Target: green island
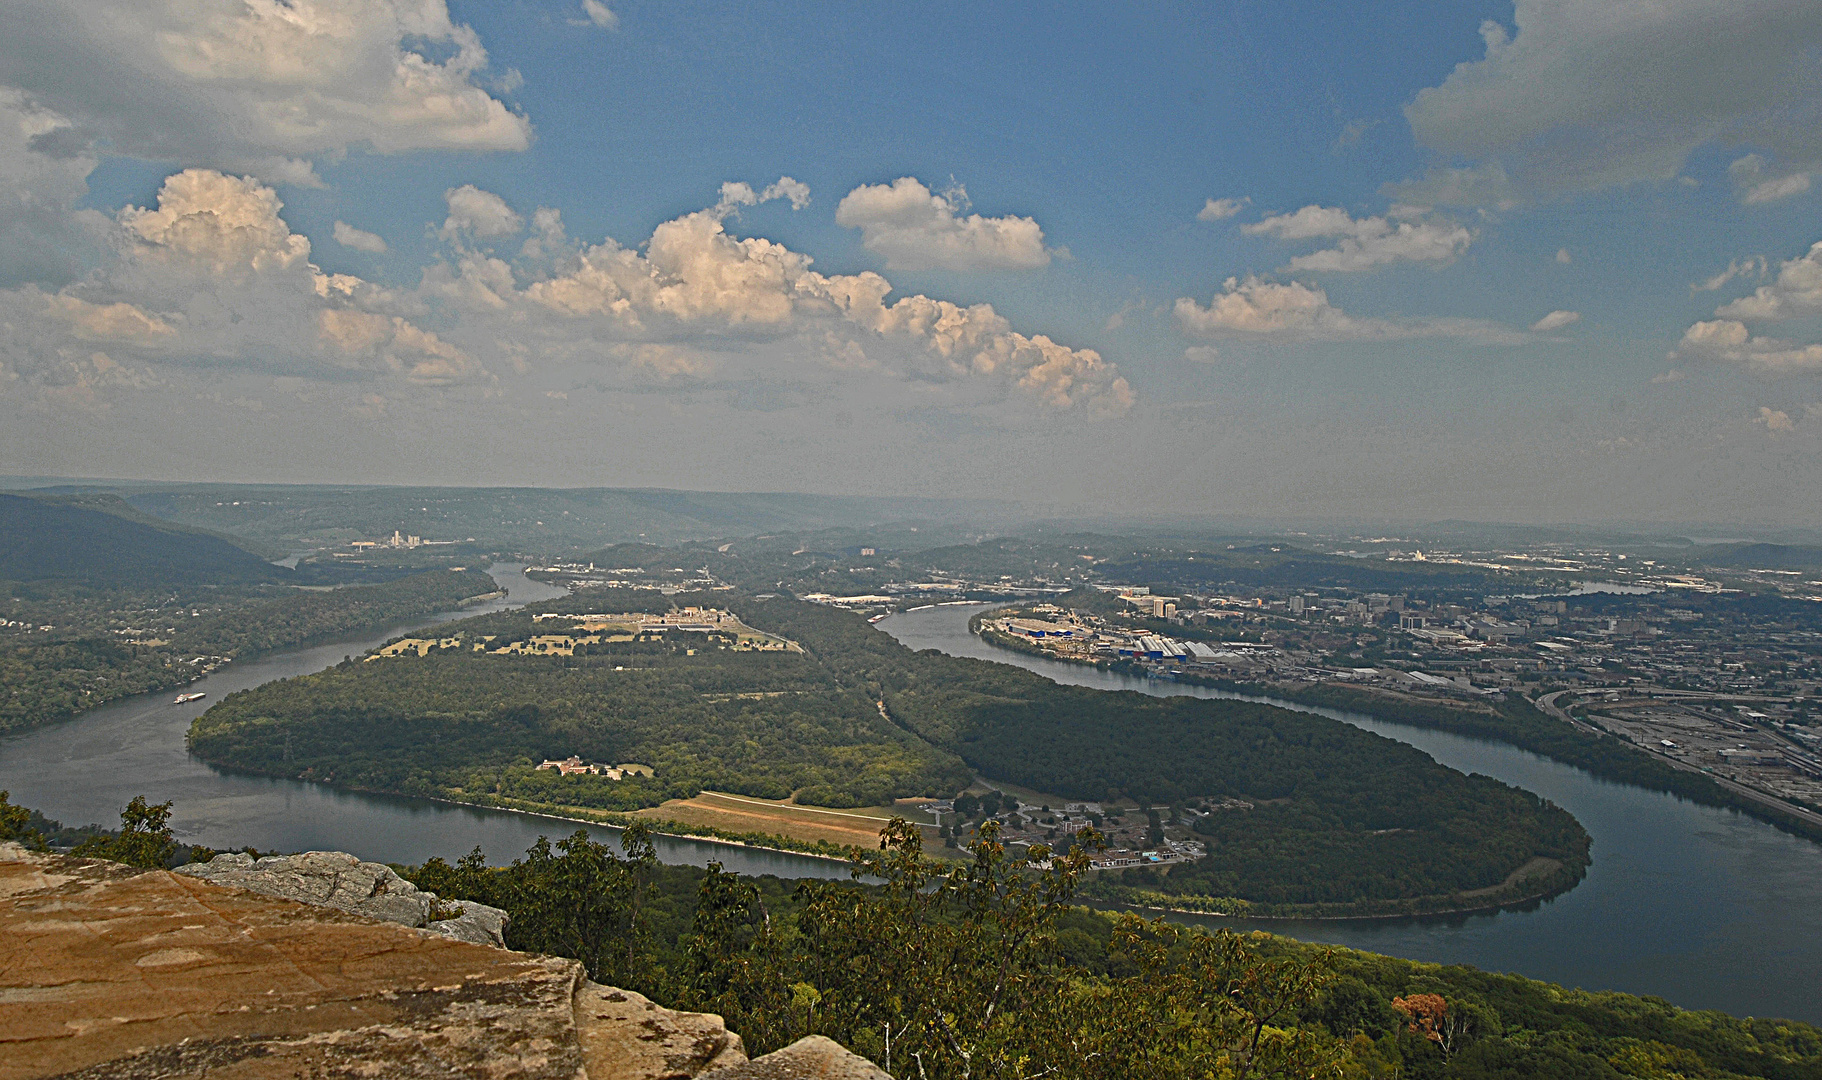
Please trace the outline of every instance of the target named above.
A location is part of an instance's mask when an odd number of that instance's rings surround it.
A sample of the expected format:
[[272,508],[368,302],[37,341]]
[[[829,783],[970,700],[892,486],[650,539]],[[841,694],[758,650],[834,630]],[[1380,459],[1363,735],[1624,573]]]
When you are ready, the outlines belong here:
[[[188,738],[192,753],[221,767],[379,791],[607,820],[631,812],[662,823],[713,793],[860,814],[904,800],[949,799],[980,778],[1120,812],[1195,816],[1196,859],[1139,875],[1100,872],[1090,889],[1117,898],[1173,880],[1173,906],[1258,914],[1361,915],[1487,908],[1564,891],[1587,869],[1589,837],[1566,811],[1497,780],[1454,772],[1413,748],[1330,719],[1248,702],[1165,699],[1063,686],[1016,667],[909,650],[856,615],[786,597],[723,591],[669,596],[623,589],[585,589],[563,600],[446,624],[434,640],[229,696],[197,719]],[[742,648],[742,635],[688,612],[717,612],[790,648]],[[651,775],[562,771],[563,760],[646,763]],[[883,820],[862,817],[834,821],[869,839]],[[629,634],[633,614],[671,620]],[[761,824],[721,831],[779,835]]]

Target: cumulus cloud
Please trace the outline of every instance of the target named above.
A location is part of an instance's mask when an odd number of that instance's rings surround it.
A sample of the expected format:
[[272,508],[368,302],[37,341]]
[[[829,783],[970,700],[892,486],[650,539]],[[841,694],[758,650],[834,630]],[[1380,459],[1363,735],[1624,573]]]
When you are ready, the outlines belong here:
[[660,224],[638,247],[571,242],[555,209],[539,208],[530,236],[514,262],[468,242],[522,228],[523,220],[495,195],[470,186],[450,189],[444,248],[413,289],[392,289],[314,266],[309,239],[289,230],[276,191],[256,179],[193,168],[167,178],[153,206],[124,208],[112,222],[113,255],[97,271],[52,293],[31,285],[0,293],[1,367],[41,388],[82,383],[86,394],[104,395],[111,384],[87,357],[101,344],[122,370],[209,367],[334,382],[375,382],[367,412],[376,416],[417,387],[492,387],[491,361],[525,378],[552,364],[584,365],[643,379],[698,380],[735,367],[752,383],[803,378],[804,365],[820,365],[829,379],[849,373],[913,382],[962,402],[1024,401],[1044,409],[1102,415],[1123,413],[1134,403],[1130,385],[1102,355],[1019,330],[987,304],[964,305],[916,294],[888,301],[894,286],[880,274],[823,275],[808,256],[764,238],[732,235],[729,207],[769,198],[803,199],[808,193],[788,178],[757,192],[745,185],[724,192],[717,204]]
[[452,237],[463,234],[479,238],[488,239],[516,234],[524,227],[523,219],[499,196],[470,184],[445,191],[448,215],[442,227],[444,237]]
[[[1739,363],[1765,375],[1812,374],[1822,370],[1822,344],[1804,343],[1753,333],[1748,322],[1776,322],[1822,315],[1822,242],[1817,242],[1804,254],[1779,264],[1776,277],[1750,294],[1717,307],[1714,319],[1697,322],[1687,329],[1671,358],[1687,356]],[[1768,271],[1763,258],[1732,262],[1728,268],[1702,284],[1699,288],[1718,288],[1734,278],[1750,272],[1762,277]]]
[[1758,410],[1759,415],[1754,422],[1765,426],[1769,432],[1774,434],[1794,430],[1795,424],[1792,419],[1786,412],[1762,406]]
[[715,212],[724,217],[734,212],[741,206],[751,206],[781,198],[787,199],[791,203],[793,210],[801,210],[810,203],[810,186],[787,176],[783,176],[757,193],[750,184],[742,181],[723,182]]
[[353,249],[376,254],[384,253],[389,249],[386,241],[377,234],[356,228],[338,219],[333,225],[333,237],[338,244]]
[[86,179],[97,163],[82,136],[65,116],[37,104],[17,89],[0,87],[0,288],[24,283],[61,284],[77,274],[96,253],[107,226],[105,216],[77,205],[87,193]]
[[[745,193],[725,187],[716,206],[660,224],[640,251],[609,240],[581,249],[565,268],[529,283],[520,294],[524,301],[564,318],[543,326],[550,335],[596,334],[632,336],[679,345],[706,334],[761,343],[783,339],[812,340],[841,366],[865,364],[926,381],[1003,386],[1048,407],[1102,414],[1125,412],[1135,400],[1128,382],[1095,350],[1070,348],[1046,336],[1019,333],[987,303],[965,306],[916,294],[886,303],[893,285],[877,273],[826,276],[812,269],[812,258],[761,237],[740,238],[728,233],[726,207],[745,203]],[[477,286],[485,270],[472,260],[443,285],[450,290]],[[490,294],[512,302],[510,275],[484,285]]]
[[[153,206],[124,208],[116,217],[112,256],[96,271],[50,295],[31,287],[0,293],[0,311],[14,328],[5,345],[7,365],[46,386],[66,385],[63,375],[81,356],[71,350],[75,341],[105,343],[116,368],[127,370],[131,362],[248,369],[332,379],[390,377],[425,386],[485,379],[486,370],[465,351],[389,308],[401,300],[353,276],[325,274],[311,262],[309,238],[293,233],[280,215],[283,205],[272,188],[256,180],[192,168],[167,178]],[[94,370],[86,381],[87,394],[115,384]]]
[[174,335],[175,331],[168,323],[128,302],[93,303],[72,295],[61,294],[48,297],[48,313],[53,317],[67,322],[74,336],[85,340],[124,343],[155,344]]
[[1579,321],[1581,317],[1579,312],[1563,310],[1554,310],[1538,320],[1530,328],[1533,332],[1544,333],[1560,329]]
[[1738,299],[1717,309],[1716,317],[1751,320],[1780,320],[1822,313],[1822,242],[1817,242],[1803,255],[1779,264],[1777,276],[1772,283],[1760,287],[1750,296]]
[[1033,218],[1012,216],[988,218],[979,214],[963,215],[969,207],[964,189],[959,187],[937,194],[913,177],[903,177],[889,184],[863,185],[848,193],[837,206],[836,221],[842,226],[861,229],[863,247],[885,257],[887,268],[913,270],[942,269],[963,271],[1036,269],[1048,265],[1054,252],[1045,246],[1043,231]]
[[77,4],[53,0],[20,0],[10,6],[7,34],[0,35],[0,65],[5,81],[70,122],[72,143],[105,144],[111,152],[149,159],[221,166],[289,182],[315,182],[309,158],[360,147],[383,153],[428,149],[521,150],[529,144],[531,124],[480,84],[487,67],[487,52],[472,29],[452,21],[443,0],[98,0]]
[[1672,357],[1690,357],[1712,359],[1741,364],[1768,375],[1793,374],[1811,374],[1822,370],[1822,344],[1802,344],[1764,336],[1755,336],[1738,320],[1718,319],[1694,323],[1685,333]]
[[1233,217],[1242,211],[1250,202],[1250,196],[1239,198],[1208,198],[1204,206],[1196,215],[1197,221],[1212,222]]
[[1720,6],[1705,0],[1516,0],[1512,32],[1497,22],[1483,23],[1484,57],[1458,65],[1440,86],[1424,89],[1405,109],[1418,143],[1456,157],[1502,166],[1519,188],[1534,192],[1589,190],[1644,180],[1670,181],[1698,146],[1710,143],[1749,143],[1796,161],[1822,157],[1822,59],[1822,8],[1808,0],[1752,0]]
[[1728,172],[1742,203],[1749,206],[1764,204],[1807,193],[1811,187],[1810,169],[1797,169],[1774,173],[1763,156],[1755,153],[1743,156],[1730,164]]
[[616,13],[599,0],[583,0],[583,9],[586,19],[596,27],[612,30],[618,29],[619,19]]
[[1401,261],[1447,263],[1465,253],[1474,235],[1465,227],[1408,207],[1395,207],[1391,215],[1355,219],[1346,210],[1311,204],[1289,214],[1272,215],[1241,228],[1248,235],[1268,235],[1285,242],[1318,239],[1335,242],[1335,246],[1293,258],[1286,268],[1291,271],[1357,271]]
[[1229,278],[1206,306],[1191,298],[1177,299],[1174,312],[1180,328],[1193,335],[1212,338],[1235,337],[1280,342],[1317,341],[1378,341],[1423,338],[1452,338],[1485,344],[1508,345],[1526,341],[1524,333],[1491,321],[1456,318],[1418,318],[1392,319],[1353,317],[1330,302],[1324,289],[1299,282],[1275,283],[1251,275],[1247,279]]
[[1767,262],[1762,256],[1730,261],[1728,266],[1721,271],[1699,283],[1691,284],[1690,289],[1692,293],[1700,291],[1716,291],[1736,278],[1748,276],[1763,277],[1770,271]]

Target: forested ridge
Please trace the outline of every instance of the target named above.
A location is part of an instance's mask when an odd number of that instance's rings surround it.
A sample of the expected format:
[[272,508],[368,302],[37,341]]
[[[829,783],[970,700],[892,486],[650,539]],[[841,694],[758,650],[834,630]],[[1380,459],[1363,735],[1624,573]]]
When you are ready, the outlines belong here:
[[1352,711],[1390,721],[1509,744],[1585,771],[1601,779],[1663,792],[1704,805],[1736,809],[1786,831],[1822,841],[1822,830],[1786,814],[1777,813],[1732,792],[1705,774],[1676,768],[1664,760],[1621,739],[1583,731],[1549,716],[1524,697],[1512,697],[1482,710],[1440,703],[1411,701],[1376,692],[1330,684],[1270,684],[1188,679],[1243,693],[1282,698],[1302,704]]
[[[347,587],[326,591],[285,591],[277,597],[222,595],[92,593],[85,589],[0,583],[18,597],[13,614],[29,600],[38,617],[74,621],[74,628],[0,637],[0,731],[24,728],[70,716],[121,697],[184,686],[198,675],[201,659],[235,658],[357,632],[458,607],[465,601],[498,589],[492,578],[481,572],[432,571],[377,585]],[[145,608],[123,617],[144,628],[144,638],[125,638],[105,626],[107,609]],[[187,601],[211,605],[211,613],[191,617]]]
[[[1255,807],[1205,818],[1209,858],[1166,876],[1166,892],[1238,899],[1260,905],[1377,905],[1500,887],[1511,873],[1535,859],[1553,860],[1558,872],[1541,886],[1556,890],[1575,883],[1587,865],[1588,836],[1565,811],[1488,777],[1461,775],[1409,747],[1336,721],[1251,703],[1156,698],[1062,686],[1019,668],[908,650],[855,615],[786,598],[660,597],[606,590],[536,607],[547,612],[715,602],[728,603],[747,623],[797,642],[806,654],[737,652],[697,633],[582,645],[571,655],[498,655],[498,644],[540,633],[530,610],[479,617],[438,631],[461,644],[425,655],[365,660],[232,696],[205,713],[191,729],[192,751],[217,764],[368,789],[480,802],[630,810],[712,789],[833,806],[879,805],[895,797],[954,794],[977,772],[1067,799],[1169,802],[1194,797],[1246,799]],[[605,763],[635,761],[655,767],[652,778],[565,777],[533,768],[539,760],[573,755]]]
[[936,866],[921,857],[915,831],[900,823],[884,830],[880,851],[855,857],[856,876],[880,885],[761,878],[657,864],[644,832],[628,832],[625,857],[579,833],[554,845],[542,840],[508,868],[488,869],[479,851],[453,865],[440,859],[403,871],[422,888],[507,909],[509,945],[579,958],[597,980],[637,990],[665,1004],[720,1013],[754,1051],[767,1051],[807,1034],[827,1035],[908,1077],[980,1076],[1080,1078],[1327,1077],[1373,1080],[1776,1078],[1822,1080],[1822,1032],[1808,1024],[1680,1009],[1658,998],[1571,989],[1518,976],[1399,959],[1261,934],[1216,933],[1071,906],[1086,857],[1082,849],[1056,854],[1043,870],[1007,854],[989,830],[960,865]]
[[[801,802],[830,806],[876,805],[898,797],[950,795],[972,779],[958,760],[886,724],[872,700],[837,685],[820,665],[800,654],[743,652],[660,641],[599,643],[578,656],[497,656],[464,649],[355,662],[231,696],[199,718],[190,735],[190,748],[207,760],[242,768],[369,789],[487,802],[499,799],[630,811],[711,788],[764,798],[798,797]],[[650,764],[656,777],[563,776],[533,768],[541,760],[575,755],[592,762]],[[510,635],[506,621],[494,616],[481,624]],[[530,616],[520,616],[520,638],[532,633]]]
[[[593,980],[643,993],[664,1006],[720,1013],[756,1055],[813,1034],[833,1038],[903,1077],[944,1080],[991,1076],[1019,1080],[1196,1080],[1255,1077],[1367,1080],[1731,1080],[1822,1080],[1822,1030],[1800,1022],[1681,1009],[1659,998],[1569,988],[1513,975],[1393,958],[1262,934],[1206,930],[1074,906],[1089,848],[1012,854],[985,828],[959,864],[924,858],[917,829],[896,820],[883,828],[878,850],[853,856],[853,881],[789,881],[658,863],[647,826],[636,822],[617,843],[600,843],[582,831],[553,843],[543,837],[509,865],[492,869],[480,848],[452,863],[439,857],[399,872],[444,900],[468,899],[505,909],[508,947],[577,959]],[[171,807],[141,796],[124,808],[119,831],[89,832],[75,854],[156,869],[209,858],[218,852],[180,845],[168,826]],[[49,822],[0,794],[0,839],[42,848]]]

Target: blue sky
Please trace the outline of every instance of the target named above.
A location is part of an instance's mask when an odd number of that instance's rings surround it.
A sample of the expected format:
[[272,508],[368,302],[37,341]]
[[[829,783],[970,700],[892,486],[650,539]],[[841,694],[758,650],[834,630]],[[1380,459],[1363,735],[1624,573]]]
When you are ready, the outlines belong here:
[[0,472],[254,480],[589,484],[1005,496],[1043,504],[1229,513],[1815,524],[1822,414],[1822,229],[1822,10],[1789,0],[1361,5],[888,6],[291,0],[62,4],[15,4],[0,55],[0,177],[17,196],[0,209]]

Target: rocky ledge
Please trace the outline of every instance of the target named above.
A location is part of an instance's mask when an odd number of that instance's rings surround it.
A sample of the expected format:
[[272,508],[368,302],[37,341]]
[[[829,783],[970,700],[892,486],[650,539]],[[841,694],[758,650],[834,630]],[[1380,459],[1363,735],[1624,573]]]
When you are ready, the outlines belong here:
[[323,906],[417,928],[477,944],[504,947],[504,929],[509,917],[503,910],[470,901],[440,901],[434,893],[424,892],[383,864],[366,862],[342,852],[312,852],[256,859],[240,852],[223,854],[206,863],[192,863],[173,872],[218,884],[238,887],[268,896]]
[[890,1080],[882,1070],[829,1040],[813,1037],[752,1061],[718,1016],[665,1010],[637,994],[592,984],[574,961],[514,952],[497,946],[504,914],[477,904],[446,920],[444,905],[380,866],[334,852],[255,861],[240,855],[178,872],[136,870],[117,863],[35,853],[0,843],[0,1080],[202,1077],[224,1080],[306,1077],[471,1078],[494,1080]]

